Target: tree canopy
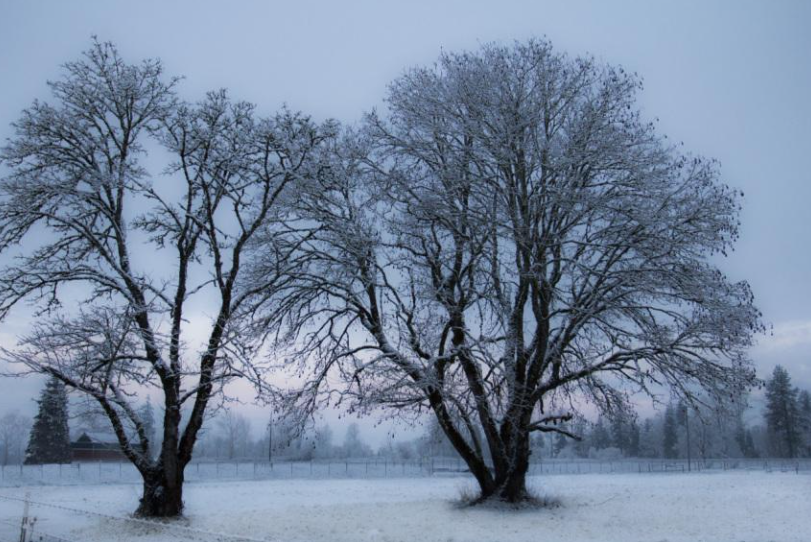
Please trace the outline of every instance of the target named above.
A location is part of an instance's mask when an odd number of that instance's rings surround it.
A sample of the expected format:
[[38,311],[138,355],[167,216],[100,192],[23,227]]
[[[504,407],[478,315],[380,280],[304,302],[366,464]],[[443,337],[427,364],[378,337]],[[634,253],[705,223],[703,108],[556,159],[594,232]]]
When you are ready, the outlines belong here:
[[[558,52],[547,41],[532,41],[511,46],[486,45],[476,52],[443,54],[434,66],[409,70],[390,85],[385,112],[369,114],[363,125],[335,143],[328,172],[305,186],[297,203],[296,234],[287,239],[297,266],[265,317],[270,328],[289,330],[295,356],[313,377],[299,398],[312,407],[317,390],[332,390],[358,408],[430,409],[479,482],[485,497],[496,493],[510,500],[522,498],[531,431],[567,432],[558,423],[569,419],[584,400],[605,408],[621,403],[628,388],[650,392],[661,384],[674,387],[678,395],[696,400],[698,388],[715,395],[732,395],[755,380],[746,352],[753,334],[762,328],[748,284],[730,281],[712,264],[712,255],[726,253],[737,238],[741,194],[721,183],[716,162],[683,152],[643,119],[635,100],[642,84],[637,76],[587,57],[572,58]],[[346,387],[333,388],[329,374],[340,374]]]

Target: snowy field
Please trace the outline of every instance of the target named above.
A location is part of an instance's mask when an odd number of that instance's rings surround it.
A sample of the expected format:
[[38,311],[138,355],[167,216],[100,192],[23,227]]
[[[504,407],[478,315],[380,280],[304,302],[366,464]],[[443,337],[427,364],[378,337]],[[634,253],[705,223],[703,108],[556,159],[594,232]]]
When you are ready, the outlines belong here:
[[[303,542],[418,541],[435,542],[600,541],[643,541],[808,542],[811,533],[811,475],[774,472],[711,472],[698,474],[617,474],[532,477],[531,484],[538,493],[559,499],[561,505],[553,509],[513,511],[457,507],[454,502],[462,492],[474,488],[470,479],[462,477],[439,477],[374,479],[238,481],[188,484],[186,491],[187,518],[168,527],[82,514],[50,506],[33,505],[30,513],[38,518],[36,529],[78,542],[112,541],[239,540],[200,532],[221,533],[252,540]],[[137,504],[139,486],[132,484],[110,485],[40,486],[1,489],[0,496],[17,498],[29,493],[31,501],[115,516],[127,516]],[[23,505],[20,501],[0,500],[0,522],[20,518]],[[13,530],[7,527],[0,540],[12,540]]]

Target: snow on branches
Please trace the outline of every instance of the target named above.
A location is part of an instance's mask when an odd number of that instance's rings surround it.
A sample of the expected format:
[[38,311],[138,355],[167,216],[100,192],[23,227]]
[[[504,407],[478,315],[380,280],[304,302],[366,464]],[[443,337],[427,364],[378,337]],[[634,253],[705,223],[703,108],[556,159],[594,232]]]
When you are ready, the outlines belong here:
[[[642,391],[662,382],[691,397],[696,386],[717,394],[733,393],[755,378],[744,353],[761,324],[747,283],[730,283],[708,258],[728,250],[738,235],[739,194],[720,183],[715,162],[683,154],[641,118],[634,99],[641,86],[638,77],[587,58],[568,58],[541,40],[506,47],[489,45],[474,53],[444,54],[434,66],[410,70],[390,85],[386,115],[369,114],[362,126],[335,143],[330,169],[304,190],[297,204],[297,228],[288,243],[298,264],[265,318],[294,337],[292,354],[312,376],[300,398],[310,408],[318,403],[311,393],[328,390],[359,408],[430,409],[481,485],[484,496],[499,495],[510,500],[523,498],[530,430],[566,431],[557,424],[583,398],[605,406],[621,400],[627,383]],[[341,375],[338,387],[328,376]]]

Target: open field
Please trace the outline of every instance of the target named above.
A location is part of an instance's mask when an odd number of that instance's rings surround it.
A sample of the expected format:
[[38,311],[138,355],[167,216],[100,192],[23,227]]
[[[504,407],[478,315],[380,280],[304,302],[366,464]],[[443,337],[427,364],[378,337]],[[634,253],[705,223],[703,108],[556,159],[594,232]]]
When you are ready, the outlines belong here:
[[[282,542],[351,541],[504,542],[562,540],[569,542],[608,541],[696,542],[701,541],[806,542],[811,531],[811,477],[805,474],[759,471],[706,472],[687,474],[662,473],[531,477],[531,486],[540,494],[560,499],[561,506],[552,509],[513,511],[489,509],[460,509],[454,502],[463,491],[474,488],[470,477],[444,476],[376,479],[303,479],[190,483],[186,489],[187,518],[168,527],[74,512],[63,507],[124,518],[135,508],[140,488],[135,484],[119,484],[4,488],[0,495],[19,499],[28,493],[33,504],[30,515],[38,517],[37,529],[77,542],[120,541],[240,540],[211,533],[224,533],[252,540],[269,540]],[[0,522],[20,518],[23,502],[0,498]],[[13,532],[9,526],[0,539],[11,540]]]

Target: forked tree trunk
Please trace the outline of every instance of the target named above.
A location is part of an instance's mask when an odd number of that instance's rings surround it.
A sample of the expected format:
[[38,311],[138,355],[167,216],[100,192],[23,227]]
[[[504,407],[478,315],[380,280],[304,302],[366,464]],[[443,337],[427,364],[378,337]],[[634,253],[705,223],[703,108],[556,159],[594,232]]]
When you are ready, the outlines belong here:
[[478,504],[489,501],[498,501],[517,504],[531,500],[533,496],[527,491],[526,478],[529,470],[530,446],[528,423],[524,423],[522,428],[510,428],[514,432],[511,438],[502,439],[500,450],[490,449],[493,466],[488,466],[484,458],[469,447],[459,438],[459,434],[452,426],[440,424],[451,442],[464,460],[477,481],[481,494],[472,504]]
[[183,469],[175,469],[173,473],[169,473],[165,468],[161,467],[143,477],[143,494],[138,508],[135,515],[141,517],[170,518],[182,515],[183,507],[182,493],[183,489]]
[[510,466],[507,471],[501,476],[497,475],[497,479],[500,483],[498,489],[497,497],[503,501],[511,503],[519,503],[531,499],[526,487],[526,478],[529,468],[529,460],[530,450],[528,444],[528,438],[521,437],[521,442],[514,444],[511,461],[509,461]]
[[[143,493],[139,506],[136,512],[136,516],[159,518],[172,518],[181,516],[183,509],[183,493],[184,471],[187,461],[180,459],[178,451],[178,430],[180,423],[179,409],[175,408],[168,408],[164,418],[164,437],[159,458],[154,467],[141,472],[144,484]],[[167,400],[168,404],[175,404],[171,395]]]
[[500,468],[494,468],[492,482],[485,484],[479,483],[481,494],[476,503],[494,500],[515,504],[526,502],[532,498],[526,488],[526,478],[529,468],[529,460],[530,450],[528,445],[529,439],[522,436],[517,441],[512,443],[504,452],[504,456],[501,461],[493,462],[497,465],[502,464],[507,466]]

